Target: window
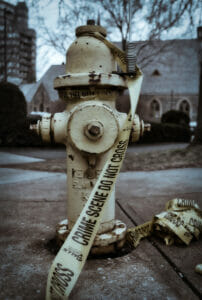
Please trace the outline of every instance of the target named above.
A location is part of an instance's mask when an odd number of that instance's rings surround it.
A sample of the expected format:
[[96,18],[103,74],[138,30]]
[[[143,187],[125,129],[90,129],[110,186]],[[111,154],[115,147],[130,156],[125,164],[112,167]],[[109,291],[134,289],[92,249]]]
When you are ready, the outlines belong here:
[[179,106],[179,110],[183,112],[188,114],[189,116],[190,112],[190,105],[188,101],[187,100],[183,100],[183,102],[182,100]]
[[151,101],[150,106],[151,117],[156,118],[160,118],[161,113],[160,112],[160,102],[155,99]]
[[46,109],[46,112],[50,112],[50,110],[48,106]]
[[41,102],[39,109],[39,111],[43,112],[44,110],[43,102],[42,104]]

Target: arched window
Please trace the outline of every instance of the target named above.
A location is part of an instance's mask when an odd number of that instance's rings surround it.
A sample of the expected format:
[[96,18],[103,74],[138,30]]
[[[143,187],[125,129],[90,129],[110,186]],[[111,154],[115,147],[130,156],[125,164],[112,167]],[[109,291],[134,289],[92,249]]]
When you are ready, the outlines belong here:
[[189,116],[190,112],[190,105],[188,101],[186,100],[184,100],[180,102],[179,109],[181,111],[188,114]]
[[41,103],[39,109],[39,111],[43,112],[44,111],[44,107],[43,103]]
[[151,101],[150,106],[151,117],[156,118],[160,118],[161,114],[160,112],[161,108],[160,110],[160,105],[159,101],[158,101],[155,99]]

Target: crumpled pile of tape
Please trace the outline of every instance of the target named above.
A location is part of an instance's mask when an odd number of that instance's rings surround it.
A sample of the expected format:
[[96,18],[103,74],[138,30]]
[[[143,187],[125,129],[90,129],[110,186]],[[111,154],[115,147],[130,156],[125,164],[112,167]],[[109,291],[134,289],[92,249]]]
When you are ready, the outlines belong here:
[[[193,200],[175,198],[171,200],[166,203],[166,211],[160,213],[154,216],[152,220],[143,224],[127,230],[127,235],[126,237],[127,241],[131,247],[136,248],[139,244],[141,239],[149,236],[153,234],[157,235],[163,239],[168,247],[174,243],[179,244],[179,243],[189,245],[193,238],[199,239],[200,233],[202,233],[202,212],[199,207],[197,203]],[[196,272],[202,274],[202,264],[198,264],[195,269]]]
[[142,238],[147,237],[153,234],[157,235],[164,239],[166,245],[171,245],[174,243],[183,243],[187,245],[190,243],[193,238],[199,239],[200,234],[202,231],[202,212],[199,207],[197,203],[193,200],[175,198],[171,200],[166,203],[166,211],[160,213],[154,216],[152,220],[143,224],[127,230],[127,240],[132,247],[136,248]]

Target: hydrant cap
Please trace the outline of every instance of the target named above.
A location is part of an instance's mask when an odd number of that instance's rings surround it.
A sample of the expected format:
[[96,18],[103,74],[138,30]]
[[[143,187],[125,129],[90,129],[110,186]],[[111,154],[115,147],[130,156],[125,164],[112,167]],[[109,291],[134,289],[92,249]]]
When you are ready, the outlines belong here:
[[105,28],[101,26],[97,25],[86,25],[84,26],[80,26],[76,28],[76,36],[78,37],[85,33],[90,33],[97,32],[101,34],[105,37],[106,37],[107,33]]

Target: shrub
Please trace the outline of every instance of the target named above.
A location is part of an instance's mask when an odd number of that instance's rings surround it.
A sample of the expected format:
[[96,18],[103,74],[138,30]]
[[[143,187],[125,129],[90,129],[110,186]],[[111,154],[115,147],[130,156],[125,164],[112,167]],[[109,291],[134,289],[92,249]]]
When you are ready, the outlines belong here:
[[161,122],[164,123],[175,124],[185,126],[187,126],[188,128],[190,120],[189,116],[185,113],[181,111],[174,110],[170,110],[162,115]]
[[23,94],[15,84],[5,82],[1,82],[0,85],[0,128],[1,132],[7,129],[8,128],[21,128],[26,122],[26,115],[27,111],[26,106],[26,101]]
[[149,132],[145,132],[143,136],[140,140],[139,142],[142,143],[151,143],[170,142],[189,142],[191,137],[191,133],[188,127],[186,127],[179,125],[171,124],[151,123],[151,131]]
[[41,141],[36,134],[29,130],[29,125],[26,116],[27,112],[26,101],[23,94],[17,86],[11,83],[5,82],[1,82],[0,85],[0,145],[9,146],[9,145],[13,146],[18,145],[28,146],[35,145],[41,145]]

